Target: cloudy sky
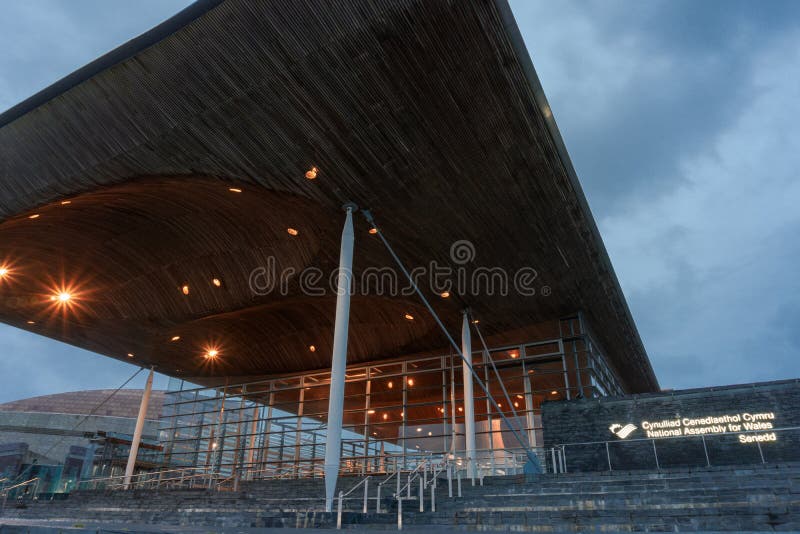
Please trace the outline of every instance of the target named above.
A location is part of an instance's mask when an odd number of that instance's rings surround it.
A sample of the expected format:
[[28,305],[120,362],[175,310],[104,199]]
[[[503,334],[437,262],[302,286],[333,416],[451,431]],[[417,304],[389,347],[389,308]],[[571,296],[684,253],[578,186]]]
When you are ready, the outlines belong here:
[[[800,377],[800,178],[800,1],[679,0],[569,1],[514,0],[512,6],[661,384],[668,389]],[[7,108],[177,12],[189,2],[172,0],[111,1],[107,0],[0,0],[0,109]],[[0,402],[42,393],[119,386],[137,368],[0,324]]]

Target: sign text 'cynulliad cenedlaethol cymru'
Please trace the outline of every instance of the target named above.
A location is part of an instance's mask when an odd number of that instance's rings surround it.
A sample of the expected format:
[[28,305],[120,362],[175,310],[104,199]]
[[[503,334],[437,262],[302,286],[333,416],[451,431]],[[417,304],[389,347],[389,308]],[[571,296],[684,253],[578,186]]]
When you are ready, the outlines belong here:
[[678,417],[654,421],[641,421],[640,426],[648,438],[655,438],[689,436],[697,436],[709,434],[739,433],[738,439],[740,443],[747,443],[777,441],[776,432],[757,433],[761,431],[768,431],[774,429],[775,412],[767,412],[755,413],[743,412],[739,413],[698,417]]

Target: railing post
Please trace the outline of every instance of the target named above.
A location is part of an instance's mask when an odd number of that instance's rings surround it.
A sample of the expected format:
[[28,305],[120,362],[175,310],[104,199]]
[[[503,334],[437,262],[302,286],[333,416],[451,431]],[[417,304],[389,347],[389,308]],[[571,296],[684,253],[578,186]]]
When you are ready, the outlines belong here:
[[457,487],[458,497],[461,498],[462,496],[462,489],[460,472],[457,468],[456,470],[457,480]]
[[552,462],[551,460],[552,469],[554,474],[558,473],[559,471],[556,461],[556,456],[555,447],[551,447],[551,456]]
[[376,500],[376,514],[380,514],[381,512],[380,504],[382,483],[379,483],[377,487]]
[[420,476],[419,483],[420,481],[419,490],[419,510],[420,512],[424,512],[424,482],[422,478]]
[[398,493],[397,499],[398,503],[397,522],[397,526],[398,530],[402,530],[402,498]]
[[436,496],[435,498],[436,490],[436,480],[434,479],[431,489],[431,511],[434,512],[436,511]]
[[448,497],[451,498],[453,497],[452,474],[452,466],[448,462],[447,467],[448,491]]
[[562,463],[562,473],[567,473],[566,450],[564,445],[560,448]]
[[707,464],[707,468],[711,466],[705,438],[704,435],[701,435],[702,442],[704,450],[704,452]]
[[657,454],[656,444],[654,438],[652,441],[654,456],[657,470],[660,470],[660,466]]
[[341,491],[340,490],[338,498],[337,515],[337,527],[336,525],[337,530],[341,529],[342,521],[342,512],[343,496],[343,492]]
[[609,442],[607,441],[606,440],[605,445],[607,455],[607,459],[608,463],[609,471],[613,471],[611,463],[609,447]]
[[363,513],[366,514],[368,513],[368,487],[369,477],[366,477],[364,481],[364,488],[363,509]]
[[412,477],[412,473],[409,473],[407,483],[407,498],[411,499],[411,491]]

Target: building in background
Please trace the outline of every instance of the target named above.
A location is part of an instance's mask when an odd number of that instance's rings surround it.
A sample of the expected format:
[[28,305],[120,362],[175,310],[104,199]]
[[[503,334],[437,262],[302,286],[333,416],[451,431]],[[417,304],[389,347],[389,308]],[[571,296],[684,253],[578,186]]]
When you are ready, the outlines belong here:
[[[80,479],[118,475],[123,472],[130,448],[143,390],[93,390],[47,395],[0,404],[0,478],[12,480],[42,477],[44,485],[54,492],[60,492]],[[136,467],[137,471],[157,469],[162,463],[162,449],[158,442],[158,430],[164,396],[163,391],[153,391],[144,424],[143,439]]]

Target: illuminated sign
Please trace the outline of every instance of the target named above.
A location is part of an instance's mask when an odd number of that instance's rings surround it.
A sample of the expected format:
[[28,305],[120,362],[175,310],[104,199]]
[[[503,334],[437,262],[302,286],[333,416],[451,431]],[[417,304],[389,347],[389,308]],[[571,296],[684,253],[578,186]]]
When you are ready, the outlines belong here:
[[[644,432],[646,438],[659,438],[697,436],[713,434],[739,433],[738,439],[739,443],[749,443],[773,441],[777,441],[777,436],[775,432],[768,432],[756,434],[750,432],[769,431],[775,428],[773,423],[775,416],[774,412],[767,412],[755,413],[743,412],[739,413],[699,417],[677,417],[655,421],[644,420],[640,422],[639,426]],[[637,428],[636,424],[628,423],[624,425],[616,423],[609,426],[609,431],[621,439],[628,438]]]

